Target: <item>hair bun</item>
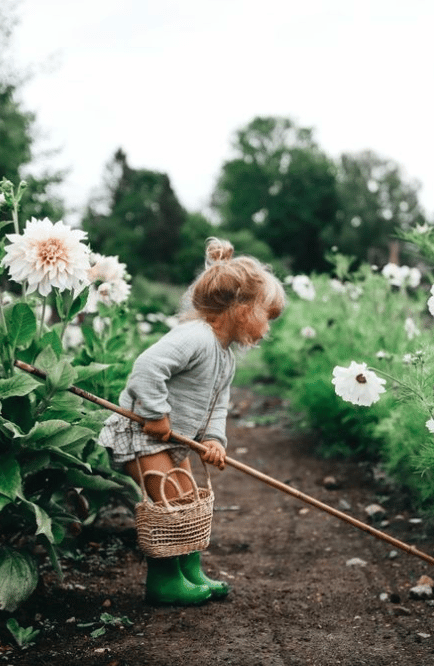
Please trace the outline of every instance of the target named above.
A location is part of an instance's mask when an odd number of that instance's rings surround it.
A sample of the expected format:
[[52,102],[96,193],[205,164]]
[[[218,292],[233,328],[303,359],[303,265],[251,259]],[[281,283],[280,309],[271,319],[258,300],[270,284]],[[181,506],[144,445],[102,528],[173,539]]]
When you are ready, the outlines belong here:
[[222,261],[226,261],[232,258],[234,250],[233,246],[229,241],[225,240],[221,240],[215,237],[211,237],[207,239],[207,243],[205,261],[206,266],[208,267],[217,262]]

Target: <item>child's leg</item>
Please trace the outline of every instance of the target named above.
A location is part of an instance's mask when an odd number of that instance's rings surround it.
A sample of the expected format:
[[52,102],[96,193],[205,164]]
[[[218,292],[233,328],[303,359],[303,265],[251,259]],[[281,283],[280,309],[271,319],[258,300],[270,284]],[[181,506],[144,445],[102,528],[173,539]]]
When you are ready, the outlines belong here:
[[[175,466],[168,452],[164,451],[153,455],[143,456],[139,457],[139,462],[142,473],[154,470],[165,473]],[[161,500],[160,487],[161,481],[161,477],[157,475],[150,475],[146,477],[146,489],[153,501],[157,501]],[[179,485],[183,492],[187,492],[192,489],[190,481],[186,475],[176,473],[171,476]],[[140,482],[136,459],[126,463],[124,467],[125,471],[140,485]],[[168,481],[165,486],[165,492],[167,499],[171,499],[177,496],[178,494],[174,486]],[[191,472],[191,466],[187,457],[178,466]]]

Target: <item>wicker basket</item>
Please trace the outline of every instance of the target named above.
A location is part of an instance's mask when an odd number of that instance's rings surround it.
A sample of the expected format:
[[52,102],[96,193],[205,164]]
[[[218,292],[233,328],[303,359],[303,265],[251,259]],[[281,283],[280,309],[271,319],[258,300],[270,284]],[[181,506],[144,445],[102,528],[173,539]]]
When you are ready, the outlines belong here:
[[[165,473],[154,471],[145,473],[141,478],[142,486],[143,500],[136,504],[135,511],[138,544],[141,550],[150,557],[162,558],[176,556],[206,549],[210,541],[214,496],[208,470],[207,470],[207,488],[198,487],[191,473],[181,468],[174,468]],[[148,474],[161,476],[160,492],[162,501],[153,502],[147,497],[144,481],[144,477]],[[187,475],[194,489],[187,493],[183,494],[176,480],[170,476],[176,472]],[[179,496],[175,499],[167,499],[165,493],[166,482],[171,483],[177,490]]]

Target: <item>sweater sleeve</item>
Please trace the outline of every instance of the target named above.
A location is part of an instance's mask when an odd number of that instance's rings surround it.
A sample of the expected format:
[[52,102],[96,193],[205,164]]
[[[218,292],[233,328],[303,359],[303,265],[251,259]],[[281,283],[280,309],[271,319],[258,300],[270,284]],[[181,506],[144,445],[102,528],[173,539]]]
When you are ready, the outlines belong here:
[[230,398],[230,390],[235,371],[235,364],[233,356],[232,359],[232,363],[230,372],[221,388],[209,422],[205,432],[204,440],[209,440],[214,439],[221,442],[225,448],[227,446],[226,425],[227,415]]
[[175,374],[187,369],[195,363],[201,350],[200,338],[188,334],[182,326],[177,326],[139,356],[134,365],[125,390],[121,395],[121,401],[129,402],[134,404],[134,411],[145,418],[152,419],[159,419],[170,412],[171,408],[168,401],[168,392],[167,381]]

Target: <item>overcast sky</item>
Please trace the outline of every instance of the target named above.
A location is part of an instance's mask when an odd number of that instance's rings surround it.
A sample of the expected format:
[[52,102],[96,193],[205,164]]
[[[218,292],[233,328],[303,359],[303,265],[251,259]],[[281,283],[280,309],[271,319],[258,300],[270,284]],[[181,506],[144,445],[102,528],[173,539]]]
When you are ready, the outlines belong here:
[[64,192],[69,206],[83,206],[93,189],[101,184],[104,167],[118,147],[124,148],[131,166],[166,172],[181,203],[189,210],[205,209],[223,161],[230,158],[232,133],[258,115],[280,115],[314,128],[317,141],[330,156],[370,149],[401,164],[406,178],[421,181],[420,200],[431,217],[434,212],[433,162],[434,156],[433,103],[434,63],[433,47],[434,1],[426,0],[158,0],[20,0],[18,12],[20,23],[14,33],[13,50],[18,66],[33,65],[37,72],[21,93],[26,109],[36,112],[38,124],[46,135],[45,145],[62,149],[54,164],[71,169]]

